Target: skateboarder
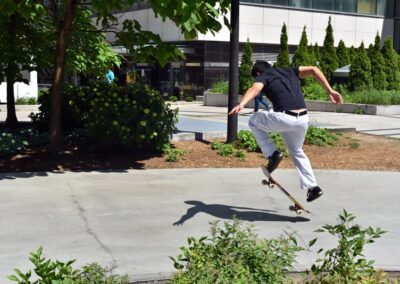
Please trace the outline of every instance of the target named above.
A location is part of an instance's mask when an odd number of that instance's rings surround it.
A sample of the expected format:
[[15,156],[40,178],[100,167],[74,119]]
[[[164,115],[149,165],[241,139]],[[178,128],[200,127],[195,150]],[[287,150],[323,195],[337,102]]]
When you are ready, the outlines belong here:
[[344,99],[338,92],[334,91],[323,74],[318,67],[312,66],[305,66],[290,68],[272,68],[268,62],[262,61],[257,61],[252,68],[252,76],[255,78],[253,86],[247,90],[240,103],[230,111],[229,115],[234,115],[243,110],[246,104],[257,96],[261,90],[273,104],[273,111],[264,111],[253,114],[249,121],[249,125],[261,149],[263,154],[268,160],[267,170],[271,173],[277,168],[283,157],[281,153],[276,150],[276,146],[269,140],[268,136],[269,132],[273,131],[281,133],[297,170],[299,176],[301,189],[308,189],[307,196],[307,201],[310,202],[316,199],[322,195],[322,190],[317,184],[310,162],[302,148],[309,122],[306,106],[302,92],[299,78],[313,77],[324,87],[333,103],[342,104]]

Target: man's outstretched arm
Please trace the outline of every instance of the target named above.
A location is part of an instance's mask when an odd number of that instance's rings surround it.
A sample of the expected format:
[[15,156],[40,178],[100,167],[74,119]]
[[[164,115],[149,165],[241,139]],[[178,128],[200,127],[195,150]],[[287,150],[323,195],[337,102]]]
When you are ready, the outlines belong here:
[[255,82],[252,87],[248,89],[242,98],[241,102],[229,112],[229,115],[232,115],[237,114],[244,109],[245,105],[250,101],[256,97],[260,92],[263,88],[265,86],[261,83]]
[[331,100],[333,103],[342,104],[343,102],[343,98],[340,94],[340,93],[332,89],[332,88],[324,75],[317,66],[302,66],[300,67],[299,68],[299,78],[303,78],[311,76],[313,77],[322,85],[329,95]]

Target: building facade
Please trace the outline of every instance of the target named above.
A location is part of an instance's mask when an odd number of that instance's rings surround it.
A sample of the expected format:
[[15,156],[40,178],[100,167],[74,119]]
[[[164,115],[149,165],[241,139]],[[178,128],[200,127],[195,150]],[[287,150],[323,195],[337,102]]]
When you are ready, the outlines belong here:
[[[286,22],[290,52],[294,53],[297,44],[299,43],[302,31],[305,25],[309,43],[322,46],[330,16],[334,32],[335,45],[342,39],[348,47],[353,46],[358,47],[363,41],[366,47],[373,42],[378,32],[383,39],[389,36],[393,37],[396,49],[400,50],[400,2],[393,0],[243,0],[240,4],[239,37],[241,51],[244,43],[249,39],[254,51],[253,59],[274,62],[279,51],[279,44],[282,25]],[[169,21],[164,22],[159,18],[155,17],[151,8],[145,5],[133,7],[131,11],[126,11],[117,15],[121,20],[129,18],[137,20],[142,26],[142,30],[147,30],[160,35],[163,40],[177,45],[185,54],[187,58],[184,62],[172,62],[164,68],[152,68],[144,64],[129,64],[121,73],[136,70],[148,78],[152,85],[163,93],[170,95],[181,93],[192,96],[200,95],[216,81],[227,80],[229,63],[229,42],[230,34],[228,28],[224,27],[216,34],[199,34],[195,40],[186,41],[174,23]]]

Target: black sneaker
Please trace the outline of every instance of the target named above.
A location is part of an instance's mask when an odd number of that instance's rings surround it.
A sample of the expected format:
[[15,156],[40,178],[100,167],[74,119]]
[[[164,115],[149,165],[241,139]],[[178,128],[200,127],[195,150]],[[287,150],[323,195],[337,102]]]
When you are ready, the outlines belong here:
[[320,187],[318,186],[316,186],[308,189],[307,198],[307,202],[310,202],[320,197],[323,193]]
[[283,155],[278,151],[276,151],[269,157],[269,161],[268,164],[266,168],[267,169],[269,173],[271,173],[277,168],[279,164],[282,160],[283,159]]

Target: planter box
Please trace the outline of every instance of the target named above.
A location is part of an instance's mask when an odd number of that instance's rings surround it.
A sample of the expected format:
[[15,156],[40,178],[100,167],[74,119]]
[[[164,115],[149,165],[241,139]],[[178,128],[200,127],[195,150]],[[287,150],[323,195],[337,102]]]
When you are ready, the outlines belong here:
[[400,114],[400,105],[375,105],[361,104],[347,103],[340,105],[334,104],[330,102],[318,101],[314,101],[306,100],[307,109],[311,111],[335,112],[349,113],[353,113],[357,110],[361,110],[363,114],[374,115],[396,115]]
[[[357,110],[361,110],[363,114],[374,115],[400,115],[400,105],[372,105],[362,104],[346,103],[342,105],[338,105],[330,102],[320,101],[314,101],[306,100],[307,109],[311,111],[334,112],[349,113],[353,113]],[[203,103],[205,106],[209,106],[228,107],[228,95],[226,94],[204,92],[204,98]],[[254,108],[254,99],[245,106],[249,108]],[[239,102],[242,96],[239,96]]]

